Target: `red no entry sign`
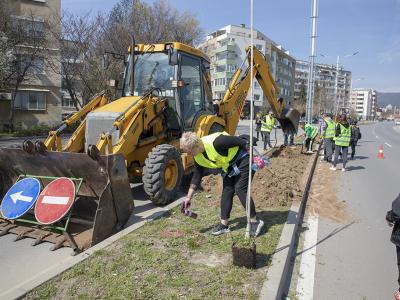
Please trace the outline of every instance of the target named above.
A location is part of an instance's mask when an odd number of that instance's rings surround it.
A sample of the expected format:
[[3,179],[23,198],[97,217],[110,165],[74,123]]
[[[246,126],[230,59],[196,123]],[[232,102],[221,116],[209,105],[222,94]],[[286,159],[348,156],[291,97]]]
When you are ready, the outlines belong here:
[[75,196],[75,186],[72,180],[68,178],[58,178],[49,183],[46,187],[41,193],[36,203],[35,210],[35,216],[37,221],[43,224],[51,224],[56,222],[62,219],[68,212],[72,206]]

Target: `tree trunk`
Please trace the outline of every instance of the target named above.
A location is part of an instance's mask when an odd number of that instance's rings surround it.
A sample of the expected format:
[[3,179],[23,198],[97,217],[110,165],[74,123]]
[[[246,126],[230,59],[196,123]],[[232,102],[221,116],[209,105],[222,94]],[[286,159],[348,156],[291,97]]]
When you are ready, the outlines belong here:
[[19,83],[16,83],[16,85],[13,93],[12,94],[10,106],[10,111],[9,115],[8,124],[9,128],[8,129],[9,133],[12,133],[14,130],[14,123],[13,125],[14,119],[14,105],[17,94],[19,87]]

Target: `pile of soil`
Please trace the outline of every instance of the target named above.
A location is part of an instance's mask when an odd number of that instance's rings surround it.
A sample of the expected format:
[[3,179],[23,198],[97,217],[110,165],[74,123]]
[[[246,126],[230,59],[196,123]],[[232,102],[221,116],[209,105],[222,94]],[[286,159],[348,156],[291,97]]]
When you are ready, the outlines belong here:
[[[288,148],[281,148],[277,149],[268,155],[270,158],[270,166],[257,171],[253,179],[252,186],[252,196],[257,207],[285,206],[289,206],[293,200],[300,200],[302,196],[303,187],[303,176],[306,171],[308,163],[313,156],[306,155],[300,153],[302,147],[292,147]],[[219,198],[222,191],[222,179],[220,175],[210,175],[203,178],[202,182],[202,186],[205,192]]]

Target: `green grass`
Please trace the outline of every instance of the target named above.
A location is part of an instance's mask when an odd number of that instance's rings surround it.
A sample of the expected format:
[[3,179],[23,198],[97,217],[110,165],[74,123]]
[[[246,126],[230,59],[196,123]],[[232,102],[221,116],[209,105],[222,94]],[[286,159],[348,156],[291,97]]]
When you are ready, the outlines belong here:
[[107,299],[257,299],[269,265],[271,257],[276,248],[287,213],[287,208],[280,208],[276,210],[267,209],[259,211],[259,216],[266,224],[266,232],[256,240],[257,250],[257,268],[253,270],[232,266],[231,244],[233,240],[244,234],[246,225],[245,212],[236,199],[231,218],[231,233],[217,237],[210,235],[211,228],[218,222],[219,204],[216,195],[208,199],[203,192],[196,195],[191,208],[200,215],[196,220],[183,216],[177,207],[163,217],[147,224],[103,250],[97,252],[91,257],[28,294],[26,299],[94,299],[98,298]]

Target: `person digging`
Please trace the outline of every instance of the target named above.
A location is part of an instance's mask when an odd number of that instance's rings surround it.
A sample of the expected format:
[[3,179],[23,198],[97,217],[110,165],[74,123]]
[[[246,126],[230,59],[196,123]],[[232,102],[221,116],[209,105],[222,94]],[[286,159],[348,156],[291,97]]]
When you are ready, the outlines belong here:
[[[194,167],[192,179],[187,195],[182,204],[182,212],[185,213],[189,208],[193,194],[201,182],[202,177],[206,174],[207,169],[221,169],[223,178],[223,189],[220,204],[220,222],[213,229],[211,233],[214,235],[219,235],[230,232],[229,221],[230,215],[232,208],[234,195],[237,195],[243,207],[246,208],[246,199],[248,187],[249,171],[249,167],[248,140],[240,137],[232,136],[225,132],[214,133],[200,138],[193,132],[185,132],[180,139],[180,146],[183,151],[194,157]],[[257,237],[261,232],[264,222],[256,218],[256,209],[252,198],[250,204],[250,218],[251,220],[250,237]]]

